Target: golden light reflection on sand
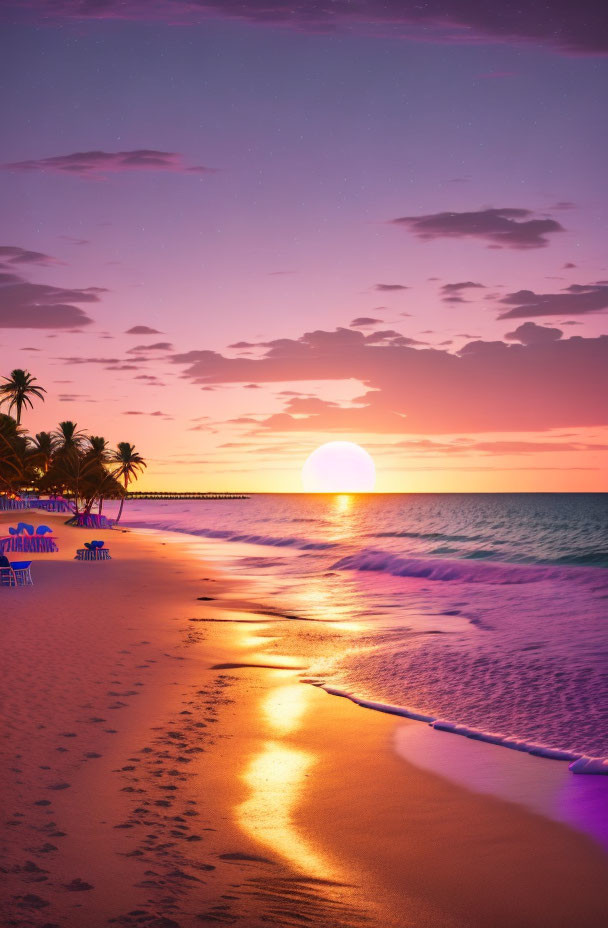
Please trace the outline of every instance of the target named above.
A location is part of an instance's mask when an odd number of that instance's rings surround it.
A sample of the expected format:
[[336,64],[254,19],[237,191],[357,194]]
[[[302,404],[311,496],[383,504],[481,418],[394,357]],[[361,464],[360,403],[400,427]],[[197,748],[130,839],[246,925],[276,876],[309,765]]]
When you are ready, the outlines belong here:
[[315,755],[277,742],[270,741],[265,744],[261,753],[255,756],[245,773],[243,778],[252,791],[251,796],[236,809],[240,826],[254,839],[266,845],[273,851],[290,862],[297,871],[326,879],[340,879],[330,861],[316,850],[297,829],[293,821],[293,813],[307,774],[315,762]]
[[273,689],[262,702],[262,710],[269,725],[283,735],[288,734],[298,728],[300,720],[307,707],[310,695],[310,688],[300,683],[284,685]]
[[258,634],[252,633],[248,631],[242,631],[239,635],[239,641],[242,646],[246,648],[259,648],[261,644],[267,645],[269,643],[279,639],[276,637],[263,637]]

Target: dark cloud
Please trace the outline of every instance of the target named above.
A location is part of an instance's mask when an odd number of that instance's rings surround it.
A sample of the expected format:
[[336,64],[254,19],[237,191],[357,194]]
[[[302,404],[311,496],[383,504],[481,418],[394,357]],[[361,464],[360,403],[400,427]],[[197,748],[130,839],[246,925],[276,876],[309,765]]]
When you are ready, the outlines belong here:
[[352,328],[362,328],[371,326],[376,324],[380,324],[384,321],[378,318],[368,317],[357,317],[351,321],[350,326]]
[[127,350],[127,354],[137,354],[150,351],[165,351],[172,350],[173,346],[170,342],[159,342],[147,345],[139,345]]
[[484,284],[470,281],[464,281],[466,282],[446,283],[440,288],[443,293],[447,295],[456,294],[460,293],[463,290],[474,288],[485,288]]
[[395,343],[371,344],[362,332],[341,328],[334,331],[310,331],[298,339],[278,339],[271,342],[261,358],[227,357],[211,350],[191,351],[173,356],[173,363],[186,366],[185,376],[201,386],[237,383],[291,383],[329,380],[362,382],[367,391],[346,408],[327,404],[316,413],[297,417],[286,411],[265,419],[263,428],[285,431],[305,431],[445,434],[457,432],[518,431],[602,425],[608,416],[605,398],[608,393],[608,335],[595,338],[574,337],[527,345],[477,341],[469,343],[458,353],[437,349],[419,349]]
[[394,330],[381,330],[365,335],[365,343],[370,344],[380,344],[398,346],[419,345],[423,343],[411,338],[405,336]]
[[571,262],[568,262],[563,265],[564,270],[565,269],[572,269],[577,267],[577,265]]
[[0,267],[6,264],[14,265],[33,264],[44,266],[57,265],[63,263],[46,254],[31,250],[27,250],[17,246],[0,246]]
[[446,212],[417,216],[401,217],[390,221],[394,224],[406,226],[418,237],[424,240],[432,240],[445,237],[452,238],[477,238],[490,242],[492,247],[501,248],[529,249],[543,247],[548,244],[547,234],[563,231],[563,227],[557,221],[547,218],[532,218],[533,212],[527,209],[513,208],[490,208],[472,212]]
[[393,292],[406,290],[411,288],[407,287],[409,286],[398,284],[391,284],[379,283],[374,286],[374,290],[381,292]]
[[145,325],[137,325],[127,330],[126,330],[125,334],[136,335],[142,335],[163,334],[158,330]]
[[34,21],[66,18],[81,19],[128,19],[163,20],[173,24],[199,22],[208,17],[230,18],[263,25],[278,25],[306,31],[325,31],[347,29],[375,33],[390,28],[392,34],[412,39],[458,43],[486,41],[544,45],[568,52],[598,54],[608,51],[608,29],[604,5],[598,0],[580,0],[575,5],[569,0],[547,0],[542,4],[532,0],[517,2],[489,3],[482,0],[427,0],[423,3],[412,0],[333,0],[329,3],[316,0],[249,0],[157,0],[4,0],[2,11],[12,17],[31,17]]
[[33,284],[16,275],[0,275],[0,328],[23,328],[75,330],[92,323],[92,319],[76,304],[99,302],[99,294],[106,292],[103,288],[92,287],[81,289],[63,288],[45,284]]
[[5,286],[11,284],[15,284],[23,282],[23,278],[16,274],[12,273],[0,272],[0,286]]
[[33,160],[27,160],[3,164],[5,170],[24,172],[47,172],[67,174],[80,177],[101,176],[111,173],[134,171],[162,171],[176,173],[209,173],[211,169],[200,166],[189,166],[185,163],[181,154],[155,150],[142,149],[130,151],[116,152],[93,151],[79,152]]
[[517,341],[525,345],[538,344],[546,343],[560,339],[563,335],[562,329],[540,326],[532,322],[526,322],[521,325],[512,332],[506,333],[505,338],[511,341]]
[[608,309],[608,285],[602,281],[596,284],[584,285],[573,284],[558,294],[537,294],[532,291],[524,290],[509,294],[500,300],[500,303],[513,307],[499,315],[498,319],[523,318],[528,318],[557,315],[562,316],[585,315],[596,313]]

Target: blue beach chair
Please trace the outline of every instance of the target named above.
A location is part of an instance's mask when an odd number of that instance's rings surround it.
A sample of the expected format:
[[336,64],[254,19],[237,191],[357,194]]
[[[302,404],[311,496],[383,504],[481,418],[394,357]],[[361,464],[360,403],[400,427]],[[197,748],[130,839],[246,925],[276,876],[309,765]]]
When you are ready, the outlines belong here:
[[75,559],[82,560],[107,560],[111,559],[109,549],[105,548],[103,541],[94,540],[86,543],[84,548],[78,549]]
[[20,586],[33,585],[30,568],[32,561],[22,561],[10,562],[4,555],[0,555],[0,586],[8,586],[13,587]]

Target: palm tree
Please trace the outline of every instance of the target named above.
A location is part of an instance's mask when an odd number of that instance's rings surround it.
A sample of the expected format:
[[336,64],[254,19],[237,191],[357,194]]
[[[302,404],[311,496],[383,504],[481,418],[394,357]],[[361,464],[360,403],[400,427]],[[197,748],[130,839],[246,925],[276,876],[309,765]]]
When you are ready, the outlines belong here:
[[56,440],[52,433],[44,431],[35,434],[34,438],[29,439],[30,445],[29,445],[33,460],[35,464],[43,474],[46,474],[50,466],[56,444]]
[[74,515],[70,521],[79,524],[79,519],[89,514],[94,504],[102,495],[107,498],[121,498],[125,491],[116,478],[100,463],[95,454],[90,450],[84,452],[73,447],[67,452],[55,454],[48,472],[39,481],[38,486],[43,492],[62,493],[69,497],[73,505]]
[[[111,452],[107,440],[101,436],[89,436],[88,440],[90,447],[87,453],[87,456],[96,460],[99,465],[103,466],[111,460]],[[102,484],[101,490],[99,496],[99,503],[98,510],[100,516],[102,514],[102,510],[104,498],[103,491],[104,485]]]
[[[111,459],[113,463],[119,464],[112,476],[123,480],[125,491],[125,495],[131,480],[136,480],[139,475],[147,465],[144,460],[135,449],[135,446],[127,442],[120,442],[117,447],[116,451],[112,452]],[[121,517],[124,503],[124,496],[121,501],[116,523],[118,523]]]
[[60,455],[64,455],[71,452],[78,452],[82,450],[87,440],[86,433],[82,430],[78,430],[77,423],[67,420],[59,423],[58,427],[52,434],[56,444],[54,450],[55,454]]
[[12,496],[19,493],[23,487],[30,485],[35,478],[32,458],[29,452],[24,430],[20,427],[12,417],[0,414],[0,493]]
[[33,409],[31,395],[44,401],[45,389],[36,383],[36,379],[27,371],[20,369],[14,369],[9,376],[2,379],[6,382],[0,386],[0,403],[9,402],[8,410],[16,409],[16,423],[20,426],[22,409],[25,405]]

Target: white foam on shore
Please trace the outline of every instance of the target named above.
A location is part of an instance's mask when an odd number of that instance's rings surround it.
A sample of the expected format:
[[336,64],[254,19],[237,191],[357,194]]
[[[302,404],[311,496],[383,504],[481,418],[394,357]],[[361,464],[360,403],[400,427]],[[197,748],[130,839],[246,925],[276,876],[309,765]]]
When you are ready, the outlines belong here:
[[504,747],[548,759],[568,762],[570,771],[575,774],[608,775],[608,758],[592,757],[552,747],[542,744],[492,732],[485,731],[434,717],[408,707],[402,707],[361,698],[350,692],[320,682],[308,681],[325,690],[328,694],[345,698],[362,707],[426,723],[436,730],[464,736],[474,740]]

